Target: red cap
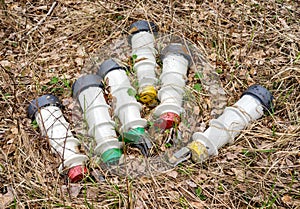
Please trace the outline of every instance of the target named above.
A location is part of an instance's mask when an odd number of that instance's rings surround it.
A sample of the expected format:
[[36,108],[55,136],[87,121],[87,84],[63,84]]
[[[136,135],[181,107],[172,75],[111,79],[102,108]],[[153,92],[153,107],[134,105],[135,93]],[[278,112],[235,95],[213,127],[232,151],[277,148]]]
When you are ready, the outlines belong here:
[[162,114],[159,119],[155,122],[154,126],[155,126],[161,129],[169,129],[173,127],[175,125],[179,124],[181,119],[180,120],[180,116],[177,114],[172,112],[169,112]]
[[71,182],[74,183],[79,181],[83,179],[85,175],[88,171],[86,167],[81,165],[80,165],[73,167],[69,169],[68,176]]

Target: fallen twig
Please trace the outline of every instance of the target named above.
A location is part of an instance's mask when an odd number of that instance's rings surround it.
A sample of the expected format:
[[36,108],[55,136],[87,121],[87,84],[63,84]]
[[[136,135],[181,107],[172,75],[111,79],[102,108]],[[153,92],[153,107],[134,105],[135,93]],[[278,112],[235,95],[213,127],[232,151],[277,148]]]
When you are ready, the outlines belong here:
[[36,26],[29,30],[26,35],[28,35],[32,33],[33,31],[37,30],[38,27],[45,21],[48,16],[50,16],[57,4],[56,0],[55,3],[54,1],[51,7],[45,16],[38,22]]

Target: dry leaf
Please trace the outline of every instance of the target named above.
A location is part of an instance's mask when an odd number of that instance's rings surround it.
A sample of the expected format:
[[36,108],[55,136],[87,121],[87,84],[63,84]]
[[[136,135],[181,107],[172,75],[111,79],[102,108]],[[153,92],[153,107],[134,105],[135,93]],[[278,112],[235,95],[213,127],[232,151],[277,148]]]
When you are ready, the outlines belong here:
[[80,67],[83,66],[84,60],[81,58],[79,57],[75,59],[76,65]]
[[68,194],[73,198],[77,197],[79,194],[82,187],[80,184],[70,184],[69,186],[66,185],[62,185],[61,189],[63,194],[64,195],[68,195]]
[[70,187],[70,193],[71,197],[77,197],[79,194],[82,187],[81,185],[77,184],[71,184]]
[[197,180],[200,181],[204,181],[208,178],[206,174],[202,173],[200,173],[196,176],[198,177]]
[[71,98],[66,98],[62,99],[62,103],[64,107],[69,107],[67,108],[72,109],[74,107],[74,103],[72,98],[70,97]]
[[199,129],[202,133],[203,132],[206,130],[206,124],[203,122],[201,122]]
[[174,171],[167,172],[167,175],[175,179],[176,179],[177,175],[178,177],[178,172],[173,170]]
[[77,49],[77,55],[83,57],[85,56],[85,48],[83,46],[79,46]]
[[186,180],[186,182],[190,187],[194,188],[198,187],[196,183],[190,180]]
[[1,62],[0,60],[0,65],[2,65],[4,67],[11,67],[11,62],[10,62],[7,60],[2,60]]
[[137,209],[144,209],[145,208],[142,201],[138,199],[136,202],[136,203],[134,208]]
[[257,72],[255,68],[251,68],[249,74],[250,72],[250,75],[254,76],[258,73]]
[[293,199],[292,197],[288,195],[284,195],[281,199],[285,204],[291,204]]
[[238,189],[244,192],[246,192],[248,188],[247,187],[247,186],[243,184],[239,184],[238,183],[237,188],[240,188]]
[[99,191],[99,188],[95,187],[88,187],[86,191],[86,194],[87,198],[92,199],[96,199],[98,195]]
[[244,181],[245,177],[245,172],[242,170],[235,168],[231,168],[231,169],[234,173],[236,176],[237,180],[242,181]]
[[18,133],[18,128],[17,127],[13,127],[12,129],[11,127],[11,132],[13,135],[17,135]]
[[256,202],[261,202],[263,200],[263,196],[261,195],[256,195],[252,197],[251,200],[251,201]]
[[171,202],[177,202],[180,197],[180,193],[179,195],[178,191],[177,191],[172,190],[168,192],[169,196]]
[[153,180],[151,178],[144,176],[140,178],[140,182],[144,184],[149,184],[153,182]]
[[190,202],[191,205],[195,208],[199,209],[206,208],[204,204],[201,202]]
[[14,197],[13,192],[11,187],[7,187],[7,193],[5,194],[0,194],[0,208],[6,208],[14,199]]
[[237,153],[232,153],[229,152],[226,154],[226,158],[229,160],[238,159]]
[[193,111],[193,112],[195,115],[199,115],[200,114],[200,110],[199,106],[194,106]]

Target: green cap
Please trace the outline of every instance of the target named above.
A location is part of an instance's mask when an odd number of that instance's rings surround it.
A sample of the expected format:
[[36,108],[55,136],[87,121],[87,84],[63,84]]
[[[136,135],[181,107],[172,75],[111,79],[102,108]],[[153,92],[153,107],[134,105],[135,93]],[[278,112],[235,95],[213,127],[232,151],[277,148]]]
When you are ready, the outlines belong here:
[[148,137],[143,127],[139,127],[129,130],[129,131],[122,134],[119,138],[120,141],[124,140],[124,142],[128,143],[137,148],[141,151],[143,155],[148,156],[150,150],[152,146],[151,142]]
[[101,156],[101,158],[104,163],[113,164],[117,163],[120,158],[122,154],[122,151],[121,150],[117,148],[112,148],[114,149],[110,149],[104,152]]
[[122,141],[122,136],[123,138],[124,136],[124,141],[128,143],[135,143],[140,141],[141,136],[145,135],[145,129],[143,127],[140,127],[132,129],[127,132],[126,132],[122,134],[124,135],[120,136],[119,140]]

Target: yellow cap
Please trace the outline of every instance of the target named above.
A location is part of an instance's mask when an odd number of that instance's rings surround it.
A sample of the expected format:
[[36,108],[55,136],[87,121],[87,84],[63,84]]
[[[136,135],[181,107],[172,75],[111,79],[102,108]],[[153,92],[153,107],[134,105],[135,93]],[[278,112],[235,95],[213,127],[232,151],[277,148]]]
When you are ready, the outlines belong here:
[[156,87],[151,86],[147,86],[145,87],[140,91],[139,95],[139,99],[142,103],[149,104],[150,104],[156,101],[157,96],[157,92],[155,88]]
[[189,144],[188,145],[187,147],[191,150],[192,156],[191,155],[192,160],[196,163],[203,162],[205,160],[209,157],[207,148],[200,142],[198,141],[194,141]]

